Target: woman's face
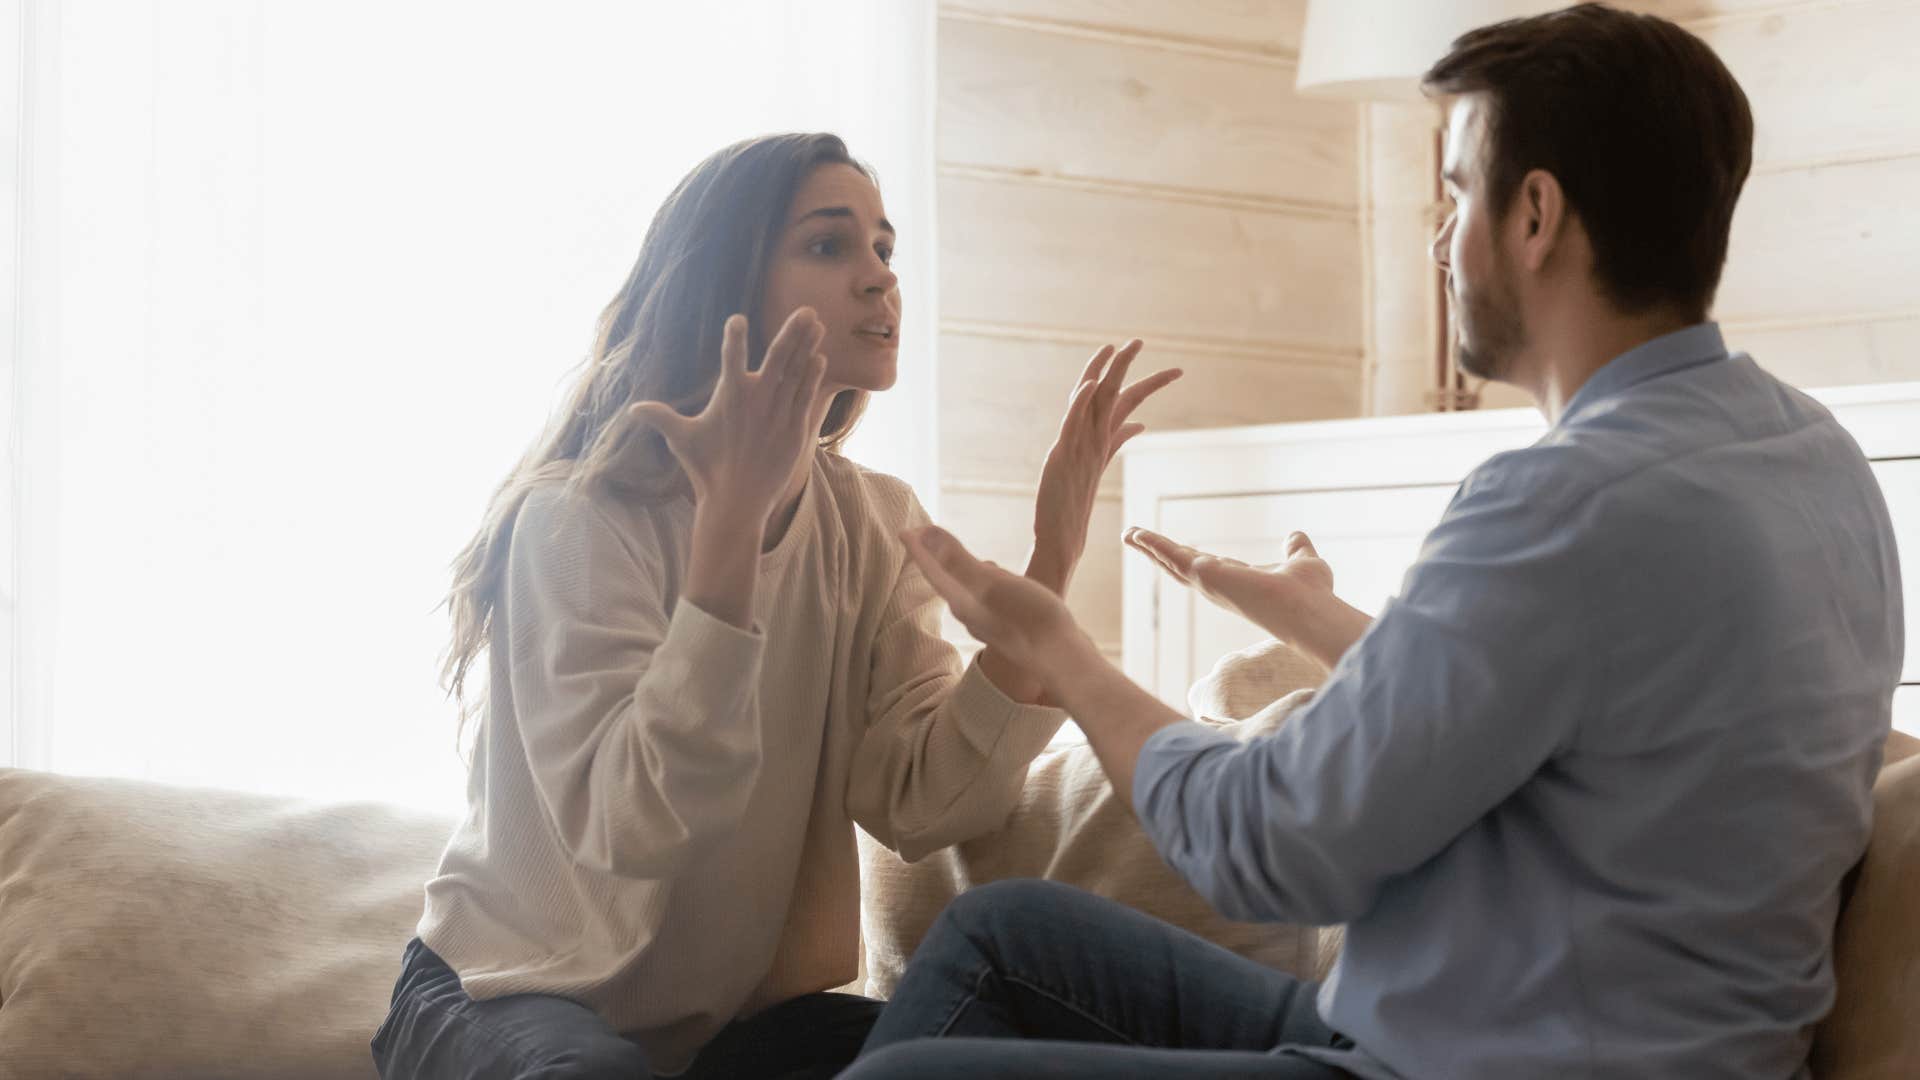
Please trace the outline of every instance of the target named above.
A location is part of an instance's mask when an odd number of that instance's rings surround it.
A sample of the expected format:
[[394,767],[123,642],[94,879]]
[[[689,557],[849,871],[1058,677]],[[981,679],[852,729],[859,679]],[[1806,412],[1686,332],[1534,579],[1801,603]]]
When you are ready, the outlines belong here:
[[812,306],[827,330],[820,350],[829,358],[824,380],[828,391],[849,388],[883,392],[896,382],[901,302],[897,279],[890,267],[895,237],[875,185],[858,169],[839,163],[816,167],[794,196],[785,229],[773,249],[756,330],[761,341],[771,340],[793,309]]

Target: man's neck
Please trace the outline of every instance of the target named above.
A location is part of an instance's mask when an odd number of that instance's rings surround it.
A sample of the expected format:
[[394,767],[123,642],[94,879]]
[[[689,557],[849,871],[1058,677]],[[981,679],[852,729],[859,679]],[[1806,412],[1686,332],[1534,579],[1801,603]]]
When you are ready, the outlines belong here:
[[1633,316],[1612,315],[1566,319],[1541,328],[1520,367],[1532,369],[1531,378],[1524,374],[1513,382],[1529,392],[1551,425],[1559,420],[1569,402],[1596,372],[1614,359],[1639,346],[1694,324],[1676,313],[1663,309]]

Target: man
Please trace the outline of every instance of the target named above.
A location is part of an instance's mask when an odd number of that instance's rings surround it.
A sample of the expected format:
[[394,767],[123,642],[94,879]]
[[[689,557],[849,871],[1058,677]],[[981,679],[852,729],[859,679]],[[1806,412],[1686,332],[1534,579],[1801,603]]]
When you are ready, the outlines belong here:
[[1128,541],[1183,581],[1333,668],[1317,699],[1274,735],[1245,745],[1185,721],[1110,667],[1054,596],[973,557],[937,528],[905,536],[915,559],[971,631],[1035,673],[1078,722],[1168,862],[1229,917],[1348,924],[1346,949],[1325,986],[1302,984],[1108,902],[1052,884],[1002,882],[960,897],[924,942],[850,1076],[1270,1077],[1790,1077],[1804,1074],[1810,1031],[1834,998],[1830,948],[1842,877],[1861,855],[1903,647],[1898,561],[1884,502],[1859,448],[1822,407],[1727,349],[1707,317],[1749,162],[1753,122],[1742,91],[1708,47],[1668,22],[1589,5],[1470,32],[1426,76],[1449,104],[1445,175],[1453,212],[1432,248],[1448,277],[1467,369],[1529,390],[1552,426],[1536,446],[1490,459],[1465,481],[1394,600],[1373,620],[1335,599],[1329,567],[1298,534],[1283,564],[1250,568],[1135,529]]

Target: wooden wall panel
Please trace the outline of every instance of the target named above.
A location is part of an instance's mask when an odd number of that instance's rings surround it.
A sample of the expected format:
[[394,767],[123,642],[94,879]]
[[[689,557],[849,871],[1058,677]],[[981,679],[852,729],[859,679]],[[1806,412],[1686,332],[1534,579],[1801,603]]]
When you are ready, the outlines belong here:
[[941,79],[937,144],[941,162],[1311,203],[1356,210],[1354,106],[1294,97],[1291,66],[1231,61],[1128,43],[1033,32],[1003,25],[949,19],[941,26],[943,63],[950,71]]
[[[951,480],[1035,482],[1064,412],[1067,394],[1099,342],[1038,340],[950,331],[941,337],[940,400],[944,409],[940,438],[941,473]],[[1173,366],[1186,374],[1142,407],[1135,417],[1157,431],[1353,416],[1359,413],[1360,375],[1357,366],[1294,357],[1157,345],[1149,338],[1129,377]],[[1105,477],[1105,490],[1118,495],[1121,471],[1117,466]]]
[[1101,32],[1146,36],[1172,44],[1194,42],[1285,57],[1297,55],[1307,0],[1070,0],[950,0],[941,4],[941,14],[1000,16],[1078,27]]
[[1804,169],[1752,177],[1736,212],[1728,259],[1716,307],[1718,318],[1727,322],[1831,321],[1836,315],[1913,312],[1920,300],[1920,156],[1912,156],[1831,168]]
[[1203,206],[1142,197],[946,176],[939,185],[941,303],[944,316],[952,320],[1071,328],[1128,336],[1168,335],[1324,351],[1359,360],[1360,339],[1359,233],[1357,220]]
[[1908,316],[1804,326],[1726,325],[1722,327],[1731,349],[1749,352],[1760,365],[1792,385],[1807,387],[1832,386],[1904,381],[1920,378],[1920,312]]
[[1695,29],[1721,57],[1744,88],[1756,119],[1755,167],[1764,170],[1805,162],[1920,153],[1920,4],[1909,0],[1880,0],[1836,6],[1807,7],[1761,17],[1725,20]]

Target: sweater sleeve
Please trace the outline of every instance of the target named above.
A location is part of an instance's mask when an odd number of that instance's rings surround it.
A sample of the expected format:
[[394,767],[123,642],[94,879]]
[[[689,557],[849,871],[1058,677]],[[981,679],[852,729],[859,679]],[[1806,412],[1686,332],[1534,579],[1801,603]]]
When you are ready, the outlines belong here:
[[667,877],[698,851],[724,842],[743,816],[761,761],[761,734],[756,695],[764,638],[716,619],[687,601],[670,606],[658,557],[631,548],[590,498],[537,492],[523,507],[511,541],[503,593],[510,693],[535,788],[556,835],[575,862],[599,872],[634,878]]
[[[909,861],[998,828],[1016,805],[1031,761],[1048,743],[1066,717],[1064,711],[1012,701],[972,661],[962,669],[956,649],[940,635],[942,603],[923,573],[902,552],[873,643],[868,725],[855,752],[846,800],[852,817],[868,833]],[[902,485],[907,526],[925,524],[929,517]]]

